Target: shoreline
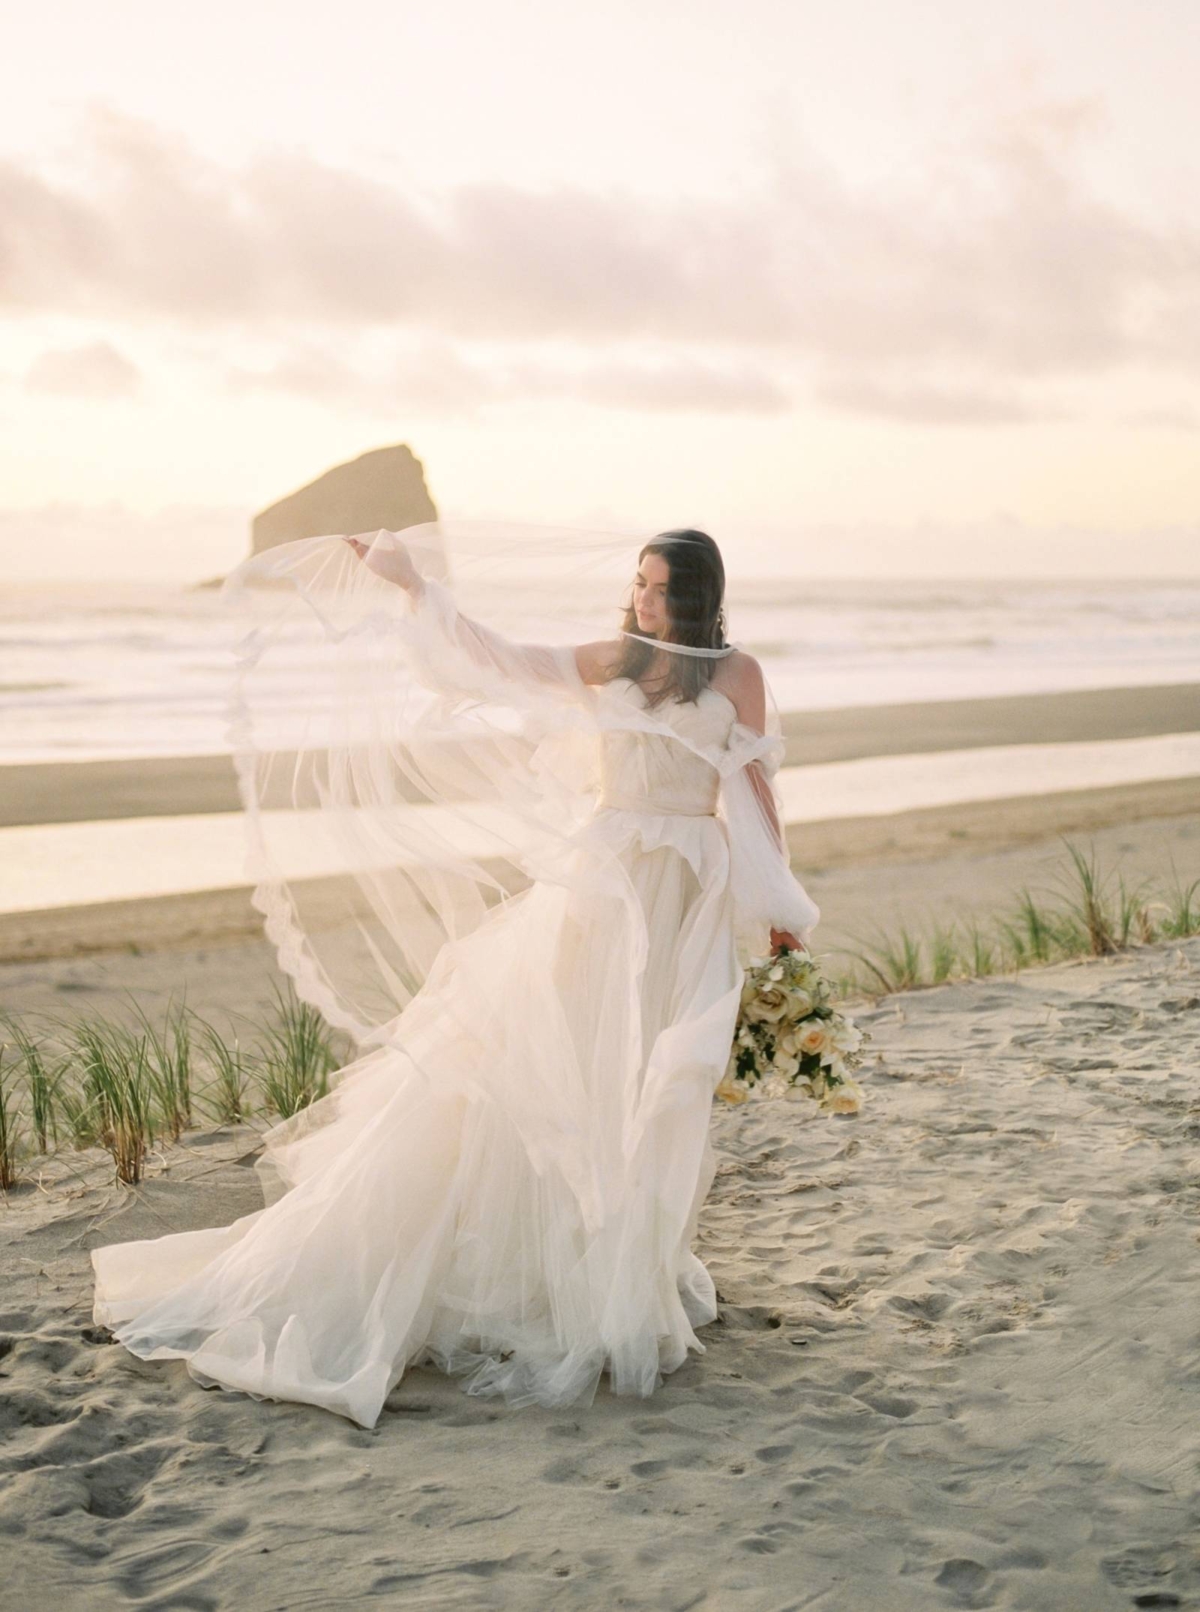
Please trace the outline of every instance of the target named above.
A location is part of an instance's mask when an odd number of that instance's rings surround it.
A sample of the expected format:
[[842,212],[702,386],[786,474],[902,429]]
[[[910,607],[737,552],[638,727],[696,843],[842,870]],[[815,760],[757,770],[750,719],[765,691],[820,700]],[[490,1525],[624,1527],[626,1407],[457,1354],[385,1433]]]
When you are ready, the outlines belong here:
[[[1035,851],[1044,862],[1060,835],[1097,835],[1150,824],[1147,835],[1156,847],[1161,843],[1182,859],[1181,876],[1200,874],[1200,777],[916,809],[885,816],[831,819],[789,826],[788,837],[794,870],[821,906],[826,934],[844,927],[833,922],[838,907],[880,900],[889,888],[958,886],[940,867],[969,868],[982,859]],[[0,965],[15,965],[109,954],[167,953],[264,941],[262,917],[252,903],[250,885],[0,914]]]
[[[1173,867],[1185,884],[1200,874],[1200,777],[1169,778],[919,807],[883,815],[842,814],[788,825],[792,866],[822,910],[817,948],[839,950],[889,912],[905,920],[994,910],[1067,857],[1062,838],[1094,839],[1101,863],[1134,878],[1165,879]],[[154,996],[185,979],[215,1001],[235,1003],[262,993],[271,978],[281,978],[249,885],[236,878],[220,888],[0,913],[0,960],[5,1000],[63,1004],[58,990],[111,990],[117,981]],[[786,714],[789,766],[927,751],[940,745],[968,751],[995,744],[1134,738],[1200,728],[1200,684],[1176,685]],[[199,757],[0,767],[0,826],[240,810],[231,757]],[[315,879],[307,893],[320,897]]]
[[[968,750],[1009,745],[1134,739],[1200,730],[1200,683],[1156,685],[781,713],[786,766],[812,765],[878,757]],[[227,753],[85,761],[33,762],[0,766],[0,828],[38,824],[238,811],[241,805],[232,759]]]

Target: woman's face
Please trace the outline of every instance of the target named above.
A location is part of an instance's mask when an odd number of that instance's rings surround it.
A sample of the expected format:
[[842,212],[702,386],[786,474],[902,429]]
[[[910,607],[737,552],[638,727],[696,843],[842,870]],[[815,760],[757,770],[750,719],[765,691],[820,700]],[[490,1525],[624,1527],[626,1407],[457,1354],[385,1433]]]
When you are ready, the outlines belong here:
[[660,637],[668,624],[666,601],[669,565],[661,555],[647,553],[640,561],[633,587],[633,604],[639,632]]

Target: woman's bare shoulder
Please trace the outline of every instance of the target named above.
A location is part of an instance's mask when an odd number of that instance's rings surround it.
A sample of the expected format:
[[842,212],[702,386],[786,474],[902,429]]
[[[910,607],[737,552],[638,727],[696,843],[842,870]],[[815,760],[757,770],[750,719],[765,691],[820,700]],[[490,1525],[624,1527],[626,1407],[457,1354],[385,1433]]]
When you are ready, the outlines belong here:
[[764,685],[762,669],[756,658],[745,651],[736,649],[716,662],[712,679],[714,687],[730,695],[739,692],[761,691]]
[[755,657],[741,650],[735,650],[717,662],[712,681],[714,687],[729,698],[741,722],[760,731],[764,730],[766,709],[765,679],[760,665]]

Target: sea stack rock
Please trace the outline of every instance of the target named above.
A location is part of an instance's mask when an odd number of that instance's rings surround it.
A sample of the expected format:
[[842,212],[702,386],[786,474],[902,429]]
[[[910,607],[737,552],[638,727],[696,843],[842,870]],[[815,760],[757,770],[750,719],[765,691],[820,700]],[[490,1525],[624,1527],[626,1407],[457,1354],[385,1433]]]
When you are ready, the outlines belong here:
[[355,459],[339,465],[257,514],[252,521],[252,553],[257,554],[280,543],[329,534],[351,534],[385,529],[393,531],[438,519],[437,511],[425,483],[422,465],[407,445],[399,444],[366,452]]

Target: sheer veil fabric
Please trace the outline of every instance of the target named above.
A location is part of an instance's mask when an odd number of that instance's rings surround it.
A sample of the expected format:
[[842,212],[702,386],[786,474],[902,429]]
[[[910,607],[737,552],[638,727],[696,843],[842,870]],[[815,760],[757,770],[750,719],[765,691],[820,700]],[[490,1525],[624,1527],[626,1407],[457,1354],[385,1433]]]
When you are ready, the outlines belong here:
[[791,873],[768,804],[783,745],[770,695],[764,732],[745,725],[717,688],[654,705],[630,678],[585,685],[572,646],[612,636],[645,536],[447,520],[366,537],[373,550],[403,541],[426,582],[415,602],[333,534],[283,544],[245,562],[223,584],[238,636],[229,728],[247,826],[247,873],[277,957],[300,996],[353,1038],[357,1056],[333,1077],[329,1095],[267,1132],[258,1166],[266,1205],[230,1225],[95,1250],[95,1316],[142,1358],[182,1358],[199,1382],[319,1405],[371,1427],[408,1365],[431,1364],[462,1377],[466,1392],[549,1406],[590,1403],[605,1371],[613,1392],[647,1396],[702,1343],[694,1330],[717,1315],[712,1280],[690,1244],[716,1166],[708,1136],[712,1092],[726,1068],[746,959],[766,950],[772,926],[808,939],[820,913]]

